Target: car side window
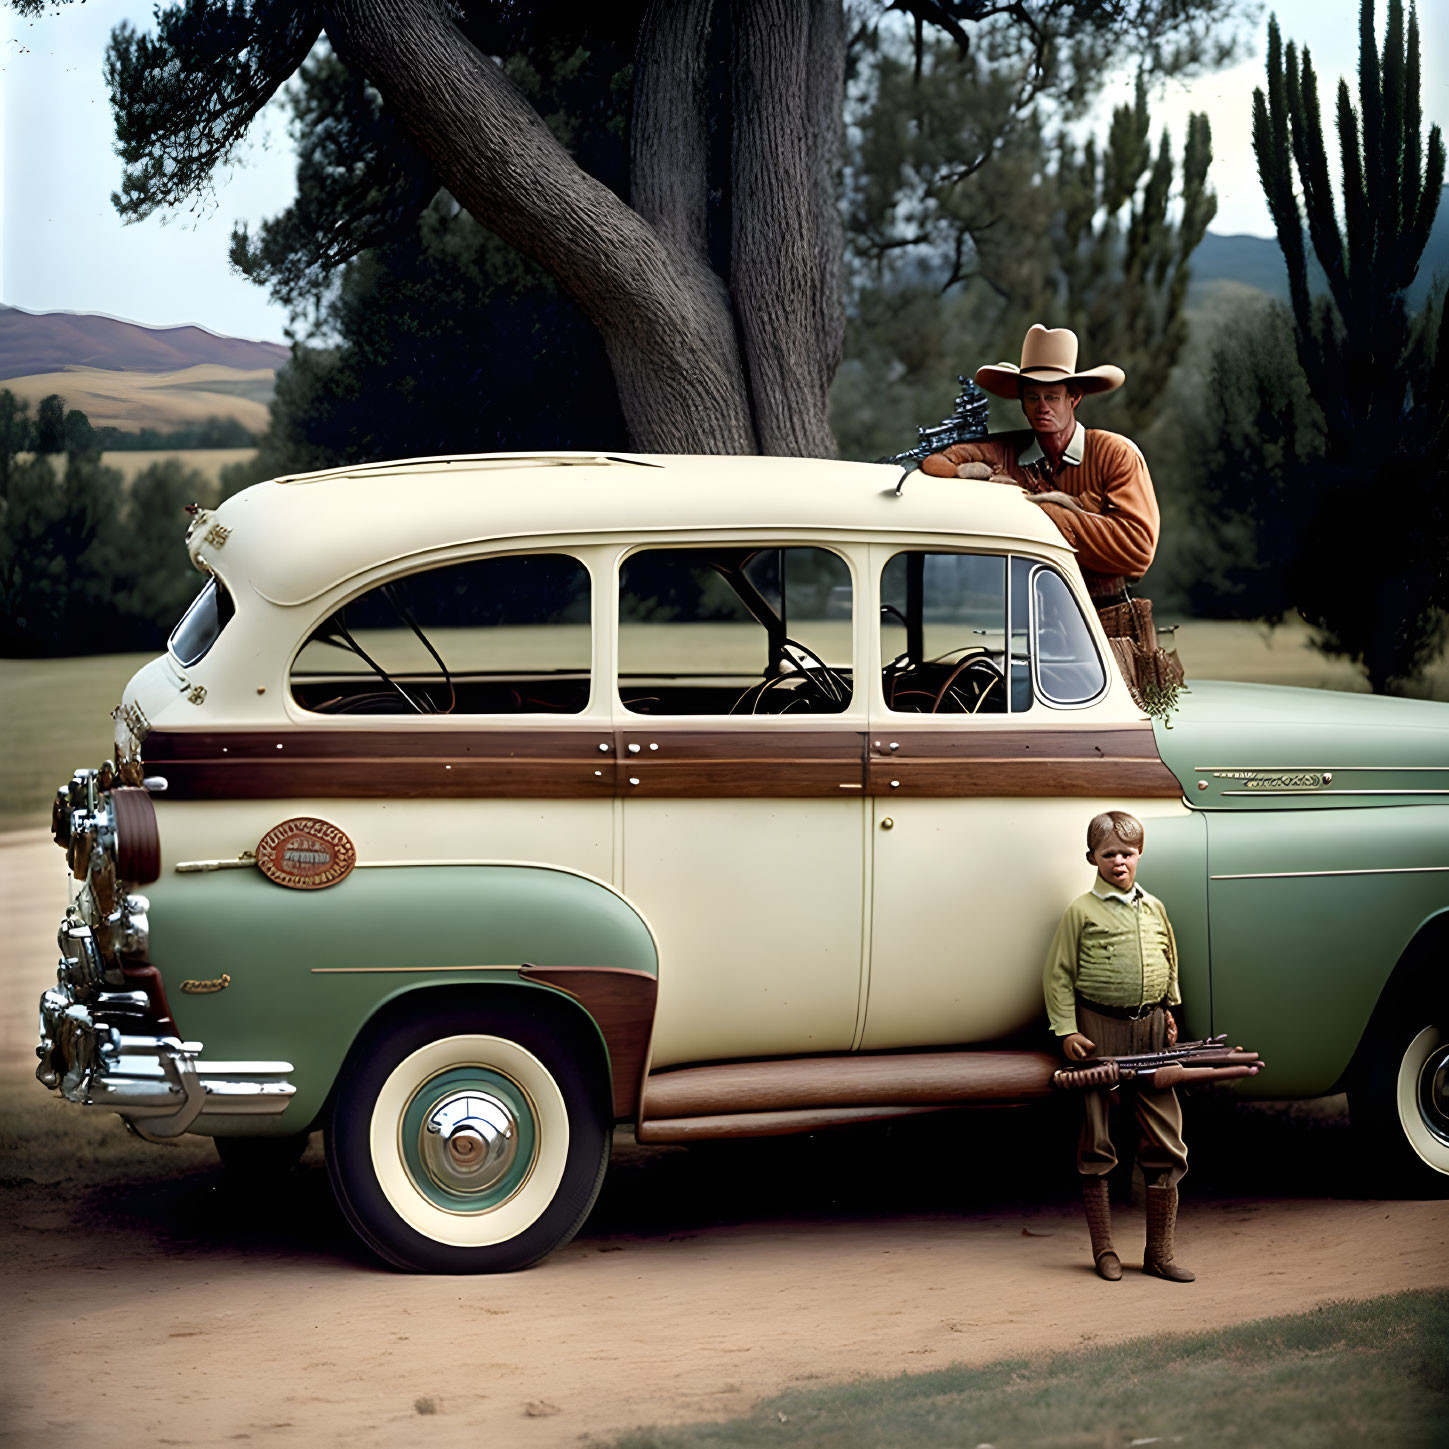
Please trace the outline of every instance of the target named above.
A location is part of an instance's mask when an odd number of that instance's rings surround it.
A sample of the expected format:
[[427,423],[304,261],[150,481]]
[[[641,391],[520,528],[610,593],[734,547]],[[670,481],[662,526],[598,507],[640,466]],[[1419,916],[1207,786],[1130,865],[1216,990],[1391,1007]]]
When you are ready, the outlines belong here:
[[620,570],[619,697],[627,711],[645,715],[715,715],[834,714],[848,708],[852,695],[852,593],[850,568],[841,556],[820,547],[739,546],[643,550],[626,557]]
[[994,714],[1007,712],[1006,679],[1007,560],[997,555],[906,551],[887,560],[881,579],[882,686],[887,707],[896,712],[944,714]]
[[589,575],[583,563],[568,555],[544,553],[476,559],[412,573],[378,585],[336,609],[315,628],[293,661],[290,682],[294,699],[307,710],[330,714],[576,714],[588,707],[592,655]]
[[188,608],[168,639],[168,649],[181,665],[190,666],[199,662],[209,651],[235,612],[230,594],[220,580],[212,576]]
[[1032,629],[1032,659],[1035,693],[1048,704],[1068,707],[1086,704],[1098,697],[1108,684],[1106,670],[1081,609],[1065,580],[1053,569],[1021,559],[1012,562],[1023,567],[1025,587],[1013,591],[1029,594]]

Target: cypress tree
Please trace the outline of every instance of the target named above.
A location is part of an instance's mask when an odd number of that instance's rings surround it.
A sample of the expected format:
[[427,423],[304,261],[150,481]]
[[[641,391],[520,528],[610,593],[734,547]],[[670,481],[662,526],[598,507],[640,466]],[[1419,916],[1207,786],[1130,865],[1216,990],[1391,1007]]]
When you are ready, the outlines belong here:
[[[1398,686],[1420,674],[1444,637],[1449,588],[1442,453],[1430,441],[1443,438],[1445,341],[1431,309],[1411,318],[1405,300],[1434,221],[1444,177],[1445,153],[1437,125],[1422,139],[1420,47],[1416,10],[1390,0],[1382,53],[1376,41],[1373,0],[1361,0],[1358,108],[1340,81],[1335,115],[1342,172],[1342,222],[1339,217],[1329,173],[1317,79],[1307,47],[1283,46],[1276,18],[1269,25],[1266,90],[1254,91],[1253,140],[1259,173],[1287,268],[1297,357],[1324,422],[1321,454],[1298,469],[1298,500],[1307,522],[1292,569],[1294,601],[1316,629],[1320,648],[1361,662],[1375,691]],[[1372,552],[1360,532],[1357,554],[1348,550],[1350,532],[1375,508],[1399,530]],[[1311,297],[1308,283],[1306,237],[1328,280],[1327,296]]]

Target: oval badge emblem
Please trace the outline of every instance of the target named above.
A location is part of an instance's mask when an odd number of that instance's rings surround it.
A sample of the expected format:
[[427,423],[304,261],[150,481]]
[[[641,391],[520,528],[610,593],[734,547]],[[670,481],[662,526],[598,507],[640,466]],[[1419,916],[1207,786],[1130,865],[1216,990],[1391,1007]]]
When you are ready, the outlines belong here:
[[285,821],[266,833],[256,848],[256,864],[268,878],[281,885],[296,889],[320,889],[338,883],[350,873],[356,862],[356,850],[348,836],[336,826],[315,818],[299,817]]

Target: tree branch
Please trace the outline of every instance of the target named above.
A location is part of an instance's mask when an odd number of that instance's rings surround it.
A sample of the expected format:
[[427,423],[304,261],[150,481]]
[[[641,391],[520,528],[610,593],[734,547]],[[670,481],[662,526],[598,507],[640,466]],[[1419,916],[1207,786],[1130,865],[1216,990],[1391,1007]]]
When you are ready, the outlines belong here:
[[613,365],[625,416],[636,445],[646,449],[754,452],[731,319],[703,268],[688,268],[634,210],[576,165],[496,64],[478,51],[433,0],[328,0],[324,12],[329,36],[341,54],[365,73],[399,115],[447,188],[479,221],[547,269],[574,296],[599,329]]
[[141,36],[125,21],[112,32],[104,67],[116,126],[117,150],[126,166],[120,191],[111,196],[114,207],[125,220],[135,220],[206,194],[215,168],[229,159],[258,112],[303,62],[321,28],[316,6],[291,0],[184,0],[168,9],[156,9],[157,35]]

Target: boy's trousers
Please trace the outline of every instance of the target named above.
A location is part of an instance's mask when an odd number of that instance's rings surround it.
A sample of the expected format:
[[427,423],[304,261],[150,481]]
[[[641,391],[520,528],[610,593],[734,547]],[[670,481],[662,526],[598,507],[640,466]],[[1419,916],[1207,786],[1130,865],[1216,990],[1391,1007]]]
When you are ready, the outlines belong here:
[[[1187,1151],[1182,1135],[1182,1113],[1174,1088],[1160,1090],[1124,1084],[1116,1092],[1124,1107],[1131,1105],[1139,1127],[1137,1157],[1149,1185],[1175,1186],[1187,1171]],[[1138,1021],[1122,1020],[1096,1013],[1080,996],[1076,1004],[1077,1029],[1093,1042],[1096,1056],[1117,1056],[1167,1049],[1167,1011],[1161,1007]],[[1101,1089],[1084,1091],[1084,1120],[1078,1146],[1077,1170],[1084,1175],[1105,1175],[1117,1165],[1118,1159],[1109,1135],[1109,1107],[1112,1093]]]

